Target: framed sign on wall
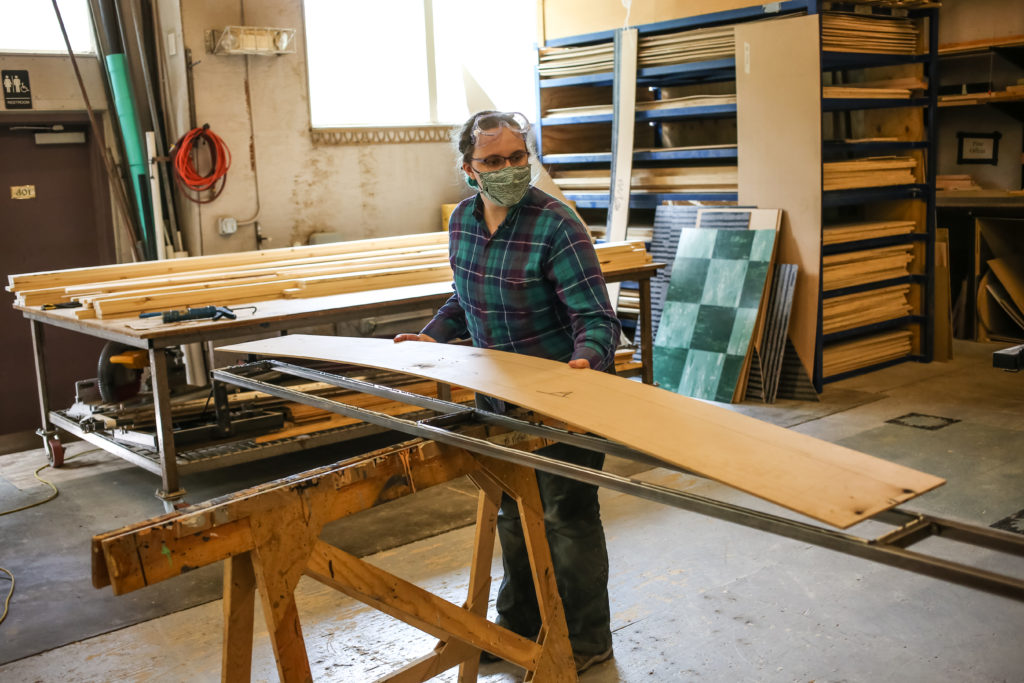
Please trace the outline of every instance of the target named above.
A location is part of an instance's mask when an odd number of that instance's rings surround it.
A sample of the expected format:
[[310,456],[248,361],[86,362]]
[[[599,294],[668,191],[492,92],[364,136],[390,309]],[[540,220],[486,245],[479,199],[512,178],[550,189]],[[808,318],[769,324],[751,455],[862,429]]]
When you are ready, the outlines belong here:
[[958,143],[957,164],[985,164],[998,165],[998,144],[1002,134],[998,132],[984,133],[957,132]]

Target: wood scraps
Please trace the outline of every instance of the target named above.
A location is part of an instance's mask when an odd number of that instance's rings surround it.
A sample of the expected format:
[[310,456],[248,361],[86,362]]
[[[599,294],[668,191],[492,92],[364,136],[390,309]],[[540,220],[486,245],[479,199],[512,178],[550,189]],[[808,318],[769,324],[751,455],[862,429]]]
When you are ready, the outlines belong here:
[[[368,366],[410,374],[479,391],[628,446],[673,465],[716,480],[842,529],[942,484],[942,479],[739,414],[724,408],[606,373],[572,369],[567,364],[524,355],[457,345],[420,342],[394,343],[388,340],[299,335],[290,335],[223,347],[221,351],[275,357],[295,357]],[[693,230],[700,242],[724,232],[733,235],[719,247],[731,255],[754,243],[759,254],[770,253],[774,230],[725,231]]]

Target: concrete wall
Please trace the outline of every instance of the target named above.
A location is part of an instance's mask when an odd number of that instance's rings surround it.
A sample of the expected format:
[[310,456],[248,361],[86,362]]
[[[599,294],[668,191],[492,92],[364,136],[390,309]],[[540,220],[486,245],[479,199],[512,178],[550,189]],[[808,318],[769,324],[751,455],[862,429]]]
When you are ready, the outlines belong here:
[[[272,240],[263,247],[281,247],[305,242],[312,232],[339,232],[349,239],[439,230],[441,223],[440,204],[459,201],[468,191],[455,174],[452,150],[448,143],[387,144],[354,146],[314,146],[311,140],[301,3],[272,0],[209,3],[204,0],[180,0],[181,46],[192,49],[196,115],[199,126],[206,122],[230,147],[234,159],[224,193],[212,204],[186,206],[178,216],[188,227],[191,253],[219,253],[256,249],[254,227],[242,226],[234,236],[219,236],[216,221],[226,215],[242,221],[258,213],[262,233]],[[296,28],[297,53],[275,57],[206,55],[205,30],[238,24]],[[173,60],[169,65],[168,82],[177,88],[171,105],[181,117],[184,80]],[[172,17],[161,17],[161,33],[173,32]],[[369,57],[366,64],[339,66],[343,68],[372,68]]]

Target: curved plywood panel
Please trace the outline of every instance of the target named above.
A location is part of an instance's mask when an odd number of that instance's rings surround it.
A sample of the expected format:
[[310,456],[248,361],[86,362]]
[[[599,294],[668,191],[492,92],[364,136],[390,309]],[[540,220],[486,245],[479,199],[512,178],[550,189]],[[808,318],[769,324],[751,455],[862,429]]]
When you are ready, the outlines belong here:
[[463,346],[418,342],[393,343],[389,340],[301,335],[291,335],[223,347],[219,350],[257,355],[325,360],[391,370],[470,388],[564,421],[660,459],[829,524],[843,529],[944,483],[943,479],[745,416],[723,408],[602,372],[570,369],[566,364],[522,355]]

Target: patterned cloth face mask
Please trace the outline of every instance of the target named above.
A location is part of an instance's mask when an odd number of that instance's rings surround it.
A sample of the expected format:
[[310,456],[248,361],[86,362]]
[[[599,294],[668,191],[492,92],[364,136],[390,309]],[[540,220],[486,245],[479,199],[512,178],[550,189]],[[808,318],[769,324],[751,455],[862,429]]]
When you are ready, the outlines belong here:
[[529,188],[532,176],[531,170],[529,165],[521,166],[508,166],[500,170],[483,173],[479,173],[479,184],[481,193],[494,204],[505,207],[510,207],[518,203],[524,196]]

